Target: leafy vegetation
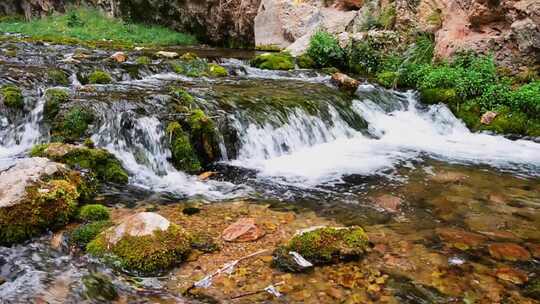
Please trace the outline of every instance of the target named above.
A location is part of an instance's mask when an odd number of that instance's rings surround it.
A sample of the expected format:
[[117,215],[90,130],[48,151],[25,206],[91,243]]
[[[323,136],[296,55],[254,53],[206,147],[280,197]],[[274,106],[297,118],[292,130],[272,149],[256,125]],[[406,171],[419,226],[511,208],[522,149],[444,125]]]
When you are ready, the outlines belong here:
[[332,35],[323,31],[319,31],[315,33],[311,39],[310,44],[307,50],[307,54],[314,60],[317,67],[321,67],[334,66],[338,67],[341,66],[345,58],[345,52],[340,46],[336,38]]
[[83,44],[86,42],[94,42],[99,45],[104,45],[108,43],[119,44],[127,46],[138,45],[167,45],[192,44],[196,43],[196,39],[192,36],[167,29],[163,27],[129,23],[121,20],[108,17],[97,10],[86,8],[78,8],[80,9],[70,11],[63,15],[54,14],[44,18],[32,20],[28,22],[11,18],[0,22],[0,32],[20,33],[29,36],[34,39],[62,43]]
[[23,109],[24,105],[24,97],[23,97],[21,89],[14,85],[4,85],[0,90],[0,94],[2,98],[4,105],[7,107],[15,109]]
[[79,218],[84,221],[89,222],[97,221],[108,220],[110,219],[110,215],[109,210],[105,206],[98,204],[90,204],[82,207],[79,212]]

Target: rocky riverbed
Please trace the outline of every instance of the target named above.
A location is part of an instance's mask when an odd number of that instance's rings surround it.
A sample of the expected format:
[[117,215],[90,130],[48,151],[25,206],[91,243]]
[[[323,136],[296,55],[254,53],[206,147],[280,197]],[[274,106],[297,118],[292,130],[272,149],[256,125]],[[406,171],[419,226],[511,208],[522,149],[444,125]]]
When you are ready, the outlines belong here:
[[312,70],[270,71],[251,67],[243,55],[226,52],[144,49],[121,52],[56,45],[4,41],[0,45],[0,85],[7,88],[0,111],[0,298],[7,303],[149,303],[538,303],[540,288],[540,181],[540,145],[529,139],[510,140],[500,136],[472,133],[442,105],[420,105],[414,92],[398,92],[363,83],[356,91],[340,91],[326,73]]

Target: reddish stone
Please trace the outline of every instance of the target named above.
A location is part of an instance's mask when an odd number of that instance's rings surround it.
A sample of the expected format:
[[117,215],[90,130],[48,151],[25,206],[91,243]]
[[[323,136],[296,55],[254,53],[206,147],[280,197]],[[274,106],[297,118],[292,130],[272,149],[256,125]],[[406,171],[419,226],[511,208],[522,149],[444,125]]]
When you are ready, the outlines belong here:
[[512,261],[526,261],[531,259],[531,255],[526,249],[519,245],[514,243],[495,243],[488,246],[490,255],[496,259]]
[[540,259],[540,244],[536,243],[528,243],[526,245],[530,252],[531,252],[532,256],[538,259]]
[[254,241],[264,236],[265,232],[261,229],[255,224],[255,219],[251,218],[242,218],[237,221],[229,226],[224,230],[222,234],[222,238],[226,241],[231,242],[245,242]]
[[492,111],[487,111],[489,112],[484,113],[481,118],[481,123],[485,125],[490,125],[497,116],[498,115],[497,113]]
[[499,279],[513,283],[519,285],[526,283],[528,281],[528,277],[527,274],[520,270],[511,268],[509,267],[502,267],[496,270],[496,275]]
[[448,243],[453,247],[463,250],[466,250],[476,248],[480,246],[485,242],[486,242],[487,238],[481,235],[465,231],[461,229],[445,228],[440,228],[436,230],[436,232],[441,240]]
[[378,206],[382,208],[386,211],[389,212],[394,213],[398,212],[400,206],[402,202],[401,198],[394,196],[386,194],[373,198],[373,202]]
[[339,73],[334,73],[331,78],[331,82],[336,85],[336,86],[342,90],[350,92],[355,92],[358,87],[360,83],[359,81],[345,74],[341,73],[337,72]]
[[125,62],[127,59],[127,55],[123,52],[117,52],[110,56],[111,59],[117,61],[115,62],[121,63]]

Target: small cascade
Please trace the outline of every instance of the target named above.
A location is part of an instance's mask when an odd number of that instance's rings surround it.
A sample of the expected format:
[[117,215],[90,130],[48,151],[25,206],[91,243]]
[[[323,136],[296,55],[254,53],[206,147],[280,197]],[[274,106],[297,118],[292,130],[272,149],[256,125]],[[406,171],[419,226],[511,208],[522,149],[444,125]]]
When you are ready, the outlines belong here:
[[[8,117],[0,117],[0,161],[20,155],[30,149],[33,145],[45,140],[47,136],[46,132],[42,132],[43,108],[44,110],[45,98],[43,93],[42,96],[36,99],[35,105],[26,104],[27,107],[34,107],[22,120],[11,122]],[[33,101],[32,98],[27,98],[25,103],[29,103],[29,100]]]
[[237,196],[244,193],[244,189],[229,183],[217,182],[201,182],[195,176],[191,176],[175,169],[169,161],[171,153],[166,144],[166,134],[160,121],[155,117],[139,117],[130,111],[119,114],[113,112],[105,115],[102,119],[104,123],[92,138],[96,145],[105,148],[118,157],[130,174],[130,184],[154,191],[170,193],[175,195],[192,196],[200,195],[212,199],[223,199]]

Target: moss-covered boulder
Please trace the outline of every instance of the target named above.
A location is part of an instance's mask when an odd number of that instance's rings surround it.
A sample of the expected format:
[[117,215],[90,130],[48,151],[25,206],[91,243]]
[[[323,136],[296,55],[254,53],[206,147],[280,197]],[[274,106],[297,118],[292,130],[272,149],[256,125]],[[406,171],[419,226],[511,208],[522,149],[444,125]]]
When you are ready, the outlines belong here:
[[258,68],[262,69],[275,70],[291,70],[295,68],[294,59],[289,53],[285,52],[281,52],[279,53],[265,53],[257,56],[251,61],[251,65]]
[[205,60],[197,58],[198,59],[186,60],[175,60],[170,62],[172,69],[175,73],[185,75],[189,77],[199,77],[208,75],[208,64]]
[[79,219],[86,222],[102,221],[111,219],[110,218],[110,214],[109,210],[105,206],[98,204],[90,204],[82,207],[79,211]]
[[21,89],[14,85],[5,85],[0,88],[0,95],[2,99],[2,101],[6,107],[14,109],[18,109],[20,110],[24,108],[24,98]]
[[112,154],[106,150],[102,149],[94,149],[83,146],[71,145],[72,144],[50,143],[52,144],[39,145],[34,147],[31,152],[31,156],[45,157],[58,162],[66,164],[74,168],[81,168],[89,170],[102,182],[109,182],[121,184],[126,184],[128,181],[128,174],[123,168],[119,160]]
[[97,70],[93,72],[88,76],[88,82],[91,84],[108,84],[112,82],[113,81],[112,77],[108,73],[101,70]]
[[316,64],[312,57],[307,54],[303,54],[296,58],[296,62],[299,67],[303,69],[311,69],[316,67]]
[[196,153],[196,152],[192,146],[190,140],[189,135],[185,133],[181,126],[178,122],[171,122],[168,126],[166,131],[169,135],[170,141],[170,148],[172,155],[172,162],[175,167],[180,170],[188,172],[193,173],[197,172],[201,170],[201,165]]
[[37,236],[45,230],[57,228],[67,223],[74,214],[85,182],[79,173],[68,170],[64,165],[52,162],[44,158],[27,158],[18,161],[14,166],[0,174],[0,244],[10,244],[23,241],[32,237]]
[[72,108],[68,111],[56,116],[54,120],[51,123],[51,134],[54,141],[63,142],[74,142],[81,141],[87,133],[89,126],[94,122],[95,116],[91,110],[78,106]]
[[456,90],[452,88],[433,88],[431,89],[423,89],[421,92],[421,102],[428,104],[433,104],[442,103],[449,104],[454,103],[458,100],[458,96]]
[[194,109],[191,113],[188,118],[187,122],[189,126],[190,136],[191,141],[201,161],[205,164],[211,163],[217,159],[218,153],[217,130],[214,121],[206,115],[204,111],[200,109]]
[[224,67],[214,63],[210,63],[208,66],[208,72],[209,76],[214,77],[224,77],[228,75],[227,69],[224,68]]
[[128,218],[119,225],[105,231],[87,245],[87,251],[91,254],[109,261],[127,271],[144,275],[159,274],[182,262],[191,249],[191,236],[181,228],[158,214],[150,212],[142,212]]
[[45,101],[43,113],[45,120],[52,121],[59,113],[61,104],[68,102],[70,98],[68,91],[63,89],[53,89],[46,90],[45,97]]
[[368,238],[363,229],[358,227],[346,228],[321,228],[301,233],[295,236],[284,245],[278,247],[273,254],[273,262],[274,266],[284,271],[297,272],[302,269],[294,259],[293,253],[296,253],[308,262],[314,265],[332,264],[341,261],[354,260],[360,258],[367,250],[369,245]]

